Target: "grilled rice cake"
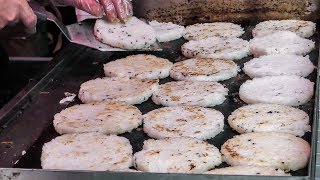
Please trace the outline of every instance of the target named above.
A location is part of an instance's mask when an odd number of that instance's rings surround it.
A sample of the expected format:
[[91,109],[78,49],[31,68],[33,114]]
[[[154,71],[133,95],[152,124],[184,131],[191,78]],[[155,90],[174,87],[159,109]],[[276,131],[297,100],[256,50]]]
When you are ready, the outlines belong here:
[[238,60],[248,56],[250,54],[249,43],[248,41],[238,38],[232,38],[228,39],[215,37],[211,37],[209,38],[198,40],[193,40],[186,43],[182,45],[181,50],[183,55],[188,58],[192,58],[196,57],[203,58],[216,58],[221,59]]
[[158,80],[147,80],[134,78],[120,77],[114,77],[110,78],[99,78],[85,82],[80,87],[78,98],[84,103],[105,102],[112,102],[119,101],[126,102],[130,104],[139,104],[147,100],[153,93],[158,87]]
[[120,22],[116,23],[112,23],[108,22],[103,19],[98,19],[94,26],[94,34],[97,39],[98,40],[113,47],[131,50],[147,48],[152,45],[156,42],[156,32],[151,26],[135,17],[130,17],[124,24]]
[[303,136],[307,132],[311,132],[311,127],[309,124],[309,117],[307,113],[299,109],[288,106],[272,104],[254,104],[241,107],[234,111],[228,118],[228,122],[231,128],[235,130],[241,134],[243,133],[256,132],[281,132],[288,133],[292,134],[296,136]]
[[182,107],[165,107],[153,110],[154,111],[149,112],[143,116],[144,123],[143,128],[144,132],[148,134],[148,136],[157,139],[161,139],[167,137],[193,137],[202,140],[209,139],[214,137],[222,131],[224,127],[224,115],[220,112],[216,110],[207,108],[195,107],[191,107],[186,106]]
[[151,139],[144,141],[143,150],[134,154],[134,165],[136,169],[146,172],[173,173],[201,173],[213,168],[221,163],[221,155],[218,149],[214,146],[204,141],[198,140],[194,138],[188,138],[185,137],[181,138],[167,138],[160,140],[155,140]]
[[176,80],[195,81],[221,81],[229,79],[236,76],[238,74],[239,68],[236,63],[230,60],[221,59],[217,59],[193,58],[195,59],[190,59],[183,61],[175,63],[170,71],[170,77],[171,77]]
[[239,93],[240,98],[245,102],[249,104],[265,103],[274,104],[279,104],[293,106],[297,106],[305,104],[313,97],[314,91],[314,83],[309,80],[302,77],[296,76],[268,76],[270,77],[256,78],[252,79],[254,80],[249,80],[244,83],[240,86]]
[[289,176],[291,175],[286,173],[281,169],[276,169],[271,167],[253,166],[234,166],[232,167],[228,167],[216,169],[214,169],[205,173],[206,174],[210,174],[229,175],[247,175],[266,176]]
[[200,24],[202,23],[191,25],[186,27],[183,37],[187,40],[196,40],[205,39],[211,37],[231,38],[240,37],[243,33],[244,35],[244,29],[239,25],[233,23],[223,22],[215,22],[213,23],[206,23]]
[[76,105],[63,110],[55,115],[53,123],[55,130],[60,134],[74,133],[97,132],[105,134],[120,134],[131,131],[137,127],[142,124],[142,114],[139,109],[132,105],[128,104],[124,102],[110,102],[108,103],[100,103],[86,104]]
[[42,149],[41,160],[41,165],[43,169],[73,170],[92,170],[97,171],[116,170],[127,169],[132,166],[132,148],[129,141],[126,138],[113,135],[109,136],[98,133],[85,133],[81,134],[66,134],[58,137],[45,144]]
[[255,58],[244,64],[243,70],[246,74],[252,78],[259,77],[269,76],[286,75],[293,75],[305,77],[312,73],[315,68],[315,67],[311,61],[310,62],[309,56],[304,56],[306,57],[294,55],[278,54],[273,54],[275,55],[262,56],[258,58]]
[[142,79],[160,79],[168,77],[169,75],[170,70],[173,65],[173,63],[166,59],[154,56],[155,55],[139,54],[137,55],[133,55],[104,64],[104,71],[106,76],[111,77],[136,77]]
[[291,31],[304,38],[308,38],[312,36],[315,33],[316,29],[316,24],[310,21],[296,20],[268,20],[270,21],[265,21],[258,24],[256,26],[252,31],[253,36],[255,37],[259,37],[274,33],[274,32],[281,31]]
[[158,22],[154,20],[148,23],[155,29],[156,33],[157,40],[160,42],[166,42],[178,39],[182,37],[183,36],[184,28],[185,30],[184,26],[182,26],[175,24],[171,22]]
[[251,40],[250,41],[250,51],[255,57],[259,57],[264,55],[279,54],[289,54],[302,55],[306,55],[310,52],[315,48],[315,43],[311,40],[302,38],[293,32],[287,31],[280,31],[261,37],[257,37]]
[[216,105],[222,104],[225,100],[228,93],[228,89],[221,84],[216,82],[184,81],[178,81],[176,82],[170,82],[160,85],[158,90],[153,93],[152,99],[155,104],[160,104],[164,106],[195,106],[212,107]]
[[223,161],[227,163],[232,166],[265,166],[282,169],[286,171],[290,171],[291,170],[295,171],[303,168],[307,166],[309,160],[310,154],[310,147],[309,143],[302,139],[293,135],[285,133],[270,132],[266,133],[249,133],[235,136],[224,143],[221,148],[222,157]]

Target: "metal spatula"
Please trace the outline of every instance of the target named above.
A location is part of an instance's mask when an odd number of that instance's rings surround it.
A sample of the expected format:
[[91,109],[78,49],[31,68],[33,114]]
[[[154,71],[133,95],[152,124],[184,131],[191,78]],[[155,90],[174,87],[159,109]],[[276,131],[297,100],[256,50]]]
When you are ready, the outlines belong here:
[[[56,24],[58,27],[69,41],[74,43],[79,44],[103,51],[124,51],[123,49],[115,48],[100,42],[94,37],[93,30],[95,20],[91,19],[87,19],[78,23],[73,24],[65,26],[56,16],[49,12],[45,10],[45,8],[39,4],[33,1],[29,3],[34,12],[39,20],[44,20],[42,21],[48,20]],[[158,44],[156,44],[146,49],[141,49],[144,50],[151,50],[149,51],[161,50],[161,49]]]

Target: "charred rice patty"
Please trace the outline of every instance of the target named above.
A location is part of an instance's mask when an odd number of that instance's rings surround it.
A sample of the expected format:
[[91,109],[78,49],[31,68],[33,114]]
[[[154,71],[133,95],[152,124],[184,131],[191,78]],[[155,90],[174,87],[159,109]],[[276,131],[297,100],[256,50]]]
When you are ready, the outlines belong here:
[[172,68],[170,72],[170,76],[174,79],[176,80],[197,81],[221,81],[229,79],[236,76],[238,74],[239,68],[236,63],[230,60],[218,59],[211,59],[197,58],[193,58],[195,59],[190,59],[183,61],[175,63]]
[[55,115],[54,118],[53,124],[57,132],[61,134],[74,133],[94,132],[98,132],[106,134],[120,134],[131,131],[137,127],[142,124],[142,113],[136,107],[126,103],[122,102],[112,102],[108,103],[104,103],[86,104],[76,105],[63,110]]
[[188,40],[194,40],[205,39],[211,37],[216,37],[229,38],[240,37],[243,33],[244,35],[244,29],[239,25],[231,23],[225,22],[215,22],[213,23],[209,23],[197,24],[191,25],[186,27],[183,37]]
[[173,63],[166,59],[157,57],[153,55],[141,54],[137,54],[139,55],[133,55],[104,64],[104,71],[106,76],[111,77],[136,77],[142,79],[160,79],[168,77],[169,75],[170,70],[173,65]]
[[228,89],[223,86],[222,84],[214,82],[179,81],[177,82],[170,82],[160,85],[159,89],[153,94],[152,99],[154,103],[163,105],[164,106],[195,106],[212,107],[216,105],[222,104],[225,100],[228,93]]
[[193,40],[186,43],[182,45],[181,50],[183,55],[188,58],[192,58],[196,57],[203,58],[216,58],[221,59],[238,60],[248,56],[250,53],[249,42],[245,40],[238,38],[232,38],[228,39],[213,37],[208,38],[199,40]]

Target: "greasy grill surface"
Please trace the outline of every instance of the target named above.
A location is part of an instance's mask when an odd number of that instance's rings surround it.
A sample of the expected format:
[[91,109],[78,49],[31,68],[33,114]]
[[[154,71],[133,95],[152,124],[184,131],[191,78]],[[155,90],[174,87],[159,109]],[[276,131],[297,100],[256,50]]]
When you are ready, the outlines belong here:
[[319,2],[315,0],[240,0],[152,0],[154,1],[146,0],[137,0],[132,2],[134,5],[136,16],[145,18],[149,20],[168,21],[184,24],[190,24],[202,22],[227,21],[242,22],[248,20],[255,20],[260,21],[270,19],[289,19],[296,18],[301,19],[314,20],[318,18],[317,16]]
[[[14,157],[6,156],[2,153],[0,156],[1,167],[29,168],[41,168],[40,161],[41,149],[43,144],[58,136],[52,125],[53,115],[65,108],[80,103],[78,99],[74,102],[67,105],[60,105],[58,101],[64,97],[64,92],[68,92],[77,93],[81,84],[88,80],[104,76],[102,66],[106,62],[125,57],[133,54],[144,53],[142,52],[121,52],[113,53],[109,59],[109,54],[86,48],[73,45],[69,49],[70,51],[57,58],[62,58],[62,63],[55,68],[46,82],[40,82],[41,90],[32,97],[26,110],[21,110],[21,116],[13,118],[12,123],[7,124],[0,137],[0,142],[6,141],[11,143],[0,144],[0,152],[7,151],[5,155],[15,155]],[[229,90],[229,94],[226,101],[221,105],[214,107],[224,114],[226,118],[237,108],[246,104],[239,99],[238,91],[241,84],[250,78],[241,71],[237,77],[222,82]],[[146,52],[160,57],[167,58],[174,62],[184,60],[180,52],[180,47],[185,41],[180,39],[166,44],[164,44],[165,50],[161,52]],[[143,141],[149,137],[143,132],[141,126],[139,128],[130,133],[123,134],[122,136],[127,137],[130,141],[135,153],[142,149]],[[232,131],[225,118],[225,124],[224,131],[212,139],[207,141],[219,148],[228,139],[237,134],[233,129]],[[150,99],[146,102],[137,106],[144,114],[161,106],[155,105]],[[299,108],[307,112],[311,116],[310,124],[312,124],[313,111],[314,107],[314,97],[309,103]],[[317,66],[318,52],[318,42],[317,47],[310,55],[312,62]],[[308,168],[306,168],[292,173],[293,175],[308,176]],[[247,39],[251,39],[251,28],[246,27],[246,33],[242,38]],[[235,62],[242,68],[244,63],[252,58],[251,56]],[[316,70],[308,78],[316,83]],[[303,138],[311,143],[311,133],[307,133]],[[171,78],[167,78],[160,81],[160,84],[173,80]],[[21,158],[21,152],[26,149],[26,154]],[[312,39],[316,41],[317,33]],[[20,160],[15,165],[15,160]],[[22,143],[23,145],[18,145],[15,143]],[[222,164],[220,167],[226,166],[226,164]],[[74,49],[79,48],[79,50]]]

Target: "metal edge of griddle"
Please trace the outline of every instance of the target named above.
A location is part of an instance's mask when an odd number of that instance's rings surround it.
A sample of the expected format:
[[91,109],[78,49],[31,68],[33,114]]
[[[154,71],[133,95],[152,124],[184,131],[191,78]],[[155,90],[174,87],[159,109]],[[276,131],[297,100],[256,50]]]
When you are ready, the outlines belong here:
[[301,179],[306,180],[311,178],[307,177],[287,176],[255,176],[233,175],[220,175],[198,174],[180,174],[170,173],[172,174],[164,173],[156,173],[134,172],[113,172],[91,171],[58,171],[54,170],[32,169],[26,169],[0,168],[0,179],[7,180],[5,179],[16,180],[33,180],[37,179],[56,180],[67,180],[74,179],[78,180],[97,179],[119,180],[119,179],[142,180],[155,180],[159,179],[168,180],[191,180],[195,179],[200,180],[237,180],[253,180],[257,179],[262,180],[292,180]]
[[[311,152],[309,168],[309,174],[311,174],[311,178],[314,179],[320,179],[320,161],[318,160],[320,157],[320,143],[318,142],[319,136],[319,113],[320,109],[319,108],[320,100],[319,96],[320,84],[320,62],[319,64],[320,58],[320,54],[318,58],[317,75],[315,95],[314,114],[314,118],[312,131],[311,146],[312,151]],[[320,47],[319,49],[319,52],[320,53]],[[319,36],[318,39],[319,40],[320,40]]]
[[[318,62],[317,71],[318,69],[317,76],[317,83],[315,97],[316,98],[314,112],[314,122],[312,131],[314,131],[316,135],[312,137],[312,147],[315,151],[312,153],[311,158],[311,163],[313,163],[311,166],[312,170],[311,168],[312,177],[315,179],[320,179],[320,143],[319,139],[320,133],[319,120],[320,106],[319,108],[320,102],[319,94],[320,88],[320,63],[319,65],[320,60],[320,56],[319,54]],[[320,49],[319,47],[319,51],[320,53]]]

